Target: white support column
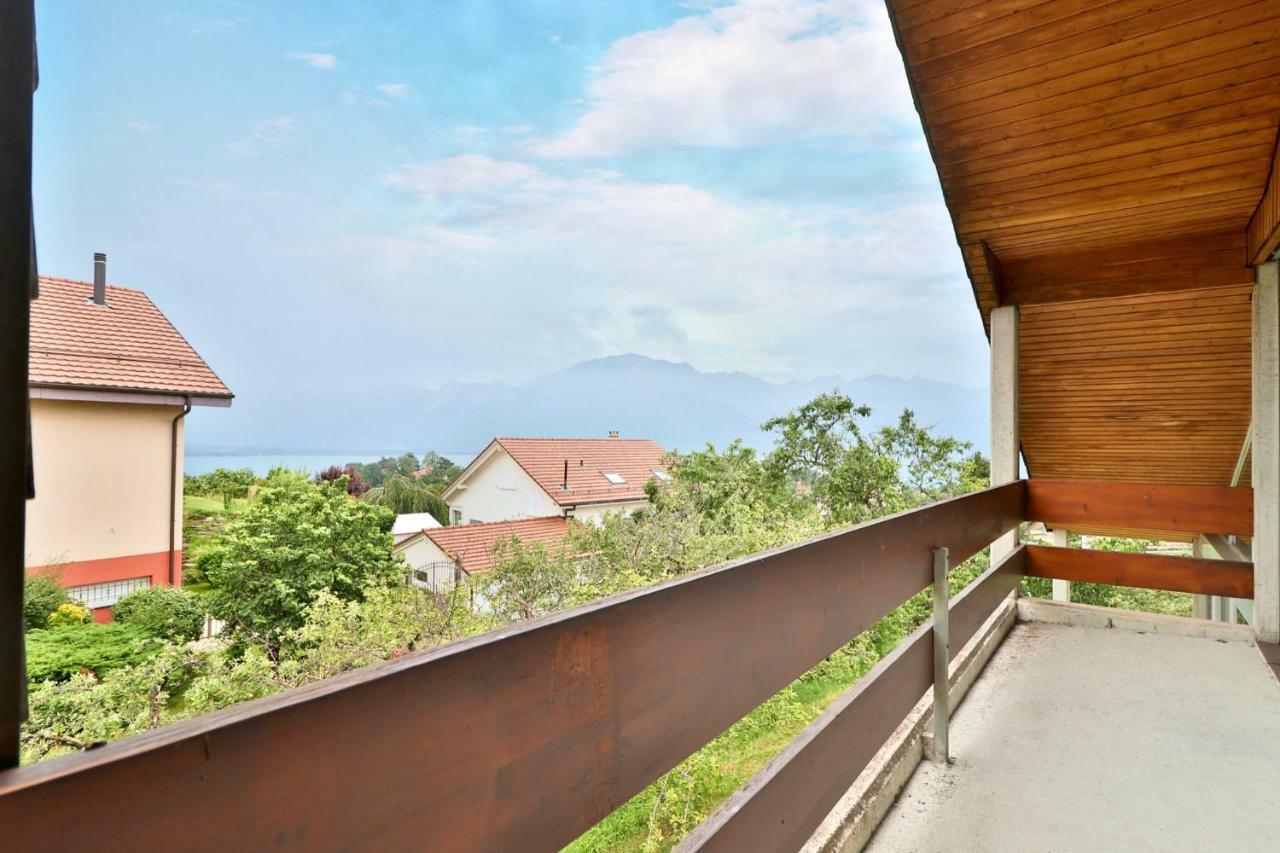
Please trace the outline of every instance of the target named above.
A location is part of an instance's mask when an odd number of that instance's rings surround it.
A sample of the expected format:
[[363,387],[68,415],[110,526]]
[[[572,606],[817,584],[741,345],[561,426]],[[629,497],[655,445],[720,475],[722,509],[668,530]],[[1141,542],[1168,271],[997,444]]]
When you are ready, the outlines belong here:
[[[1213,597],[1208,595],[1197,594],[1193,596],[1193,617],[1200,619],[1214,619],[1213,604]],[[1192,557],[1197,558],[1204,558],[1204,536],[1197,536],[1192,545]]]
[[[1069,602],[1071,598],[1071,582],[1067,580],[1052,579],[1052,600]],[[1059,547],[1069,547],[1069,530],[1054,528],[1053,533],[1053,545]]]
[[[1019,318],[1017,306],[1003,306],[992,310],[990,316],[991,370],[990,394],[991,406],[990,420],[991,434],[991,483],[993,487],[1019,479],[1018,378],[1018,338]],[[1016,530],[1004,535],[991,545],[991,561],[993,565],[1005,557],[1017,546],[1018,534]]]
[[1254,569],[1253,624],[1260,640],[1273,643],[1280,642],[1280,311],[1277,291],[1280,287],[1278,263],[1274,259],[1257,267],[1252,309],[1252,485],[1254,496],[1254,535],[1252,546]]

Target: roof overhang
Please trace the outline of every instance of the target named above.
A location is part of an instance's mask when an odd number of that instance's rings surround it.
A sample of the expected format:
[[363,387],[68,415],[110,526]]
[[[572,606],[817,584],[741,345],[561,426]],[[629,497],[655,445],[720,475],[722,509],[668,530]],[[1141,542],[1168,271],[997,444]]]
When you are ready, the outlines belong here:
[[220,396],[178,392],[86,386],[30,384],[30,398],[35,399],[175,406],[187,405],[209,407],[231,407],[234,395]]
[[480,454],[475,457],[441,493],[441,498],[447,503],[466,488],[466,480],[474,471],[478,470],[502,448],[499,442],[494,438]]

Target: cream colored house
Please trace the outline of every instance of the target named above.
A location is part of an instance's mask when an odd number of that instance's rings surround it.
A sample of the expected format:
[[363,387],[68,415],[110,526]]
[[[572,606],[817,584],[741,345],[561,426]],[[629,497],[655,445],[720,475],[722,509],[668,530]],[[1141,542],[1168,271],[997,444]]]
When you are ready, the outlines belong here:
[[496,438],[475,458],[443,493],[454,525],[552,516],[569,517],[595,523],[608,513],[627,513],[648,505],[646,486],[649,481],[670,479],[665,467],[667,452],[656,442],[645,439],[622,439],[614,434],[605,439]]
[[142,291],[105,285],[105,257],[95,256],[95,283],[42,277],[38,297],[31,304],[30,392],[35,498],[27,503],[25,564],[28,571],[56,571],[61,582],[101,620],[110,619],[110,607],[123,594],[147,586],[181,584],[183,419],[193,406],[229,406],[233,395]]

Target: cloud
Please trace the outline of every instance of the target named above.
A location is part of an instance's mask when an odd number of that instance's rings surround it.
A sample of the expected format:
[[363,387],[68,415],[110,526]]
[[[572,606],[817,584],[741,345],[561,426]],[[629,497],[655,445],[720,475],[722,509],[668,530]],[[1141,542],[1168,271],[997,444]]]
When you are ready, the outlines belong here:
[[335,68],[338,64],[338,59],[334,54],[321,52],[292,52],[288,54],[288,58],[292,60],[304,63],[312,68],[328,70]]
[[287,147],[292,141],[296,125],[295,120],[290,116],[278,116],[255,122],[250,129],[248,138],[234,141],[227,144],[228,150],[239,156],[250,156],[264,150],[278,150]]
[[397,98],[402,98],[406,97],[411,93],[411,89],[409,85],[404,83],[382,83],[376,85],[375,89],[384,94],[390,97]]
[[908,121],[914,134],[911,100],[883,4],[869,0],[744,0],[733,5],[714,7],[666,26],[613,41],[595,72],[584,111],[564,134],[530,143],[528,151],[545,158],[604,157],[641,149],[681,146],[742,147],[829,136],[877,141],[892,137],[895,126]]
[[[360,242],[362,256],[387,278],[419,282],[437,310],[471,315],[478,305],[501,305],[503,314],[523,318],[530,357],[554,362],[632,351],[774,377],[809,376],[852,369],[858,372],[921,372],[959,379],[937,339],[955,339],[968,347],[977,327],[948,220],[939,199],[889,187],[867,202],[797,208],[780,203],[734,200],[684,183],[639,181],[606,170],[555,168],[470,154],[407,165],[384,178],[386,184],[421,201],[420,224],[397,234]],[[446,283],[468,282],[459,295]]]

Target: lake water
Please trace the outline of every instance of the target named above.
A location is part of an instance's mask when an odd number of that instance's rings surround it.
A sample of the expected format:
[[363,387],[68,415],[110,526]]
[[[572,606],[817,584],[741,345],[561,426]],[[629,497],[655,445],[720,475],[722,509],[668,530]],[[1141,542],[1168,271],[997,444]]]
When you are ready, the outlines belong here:
[[[292,469],[300,469],[313,473],[335,465],[343,465],[350,462],[365,463],[372,462],[389,454],[339,454],[267,454],[245,455],[204,455],[186,454],[184,460],[184,473],[191,475],[199,475],[220,468],[248,468],[263,477],[270,469],[281,466]],[[459,466],[464,466],[472,460],[475,454],[464,454],[449,453],[442,454]]]

